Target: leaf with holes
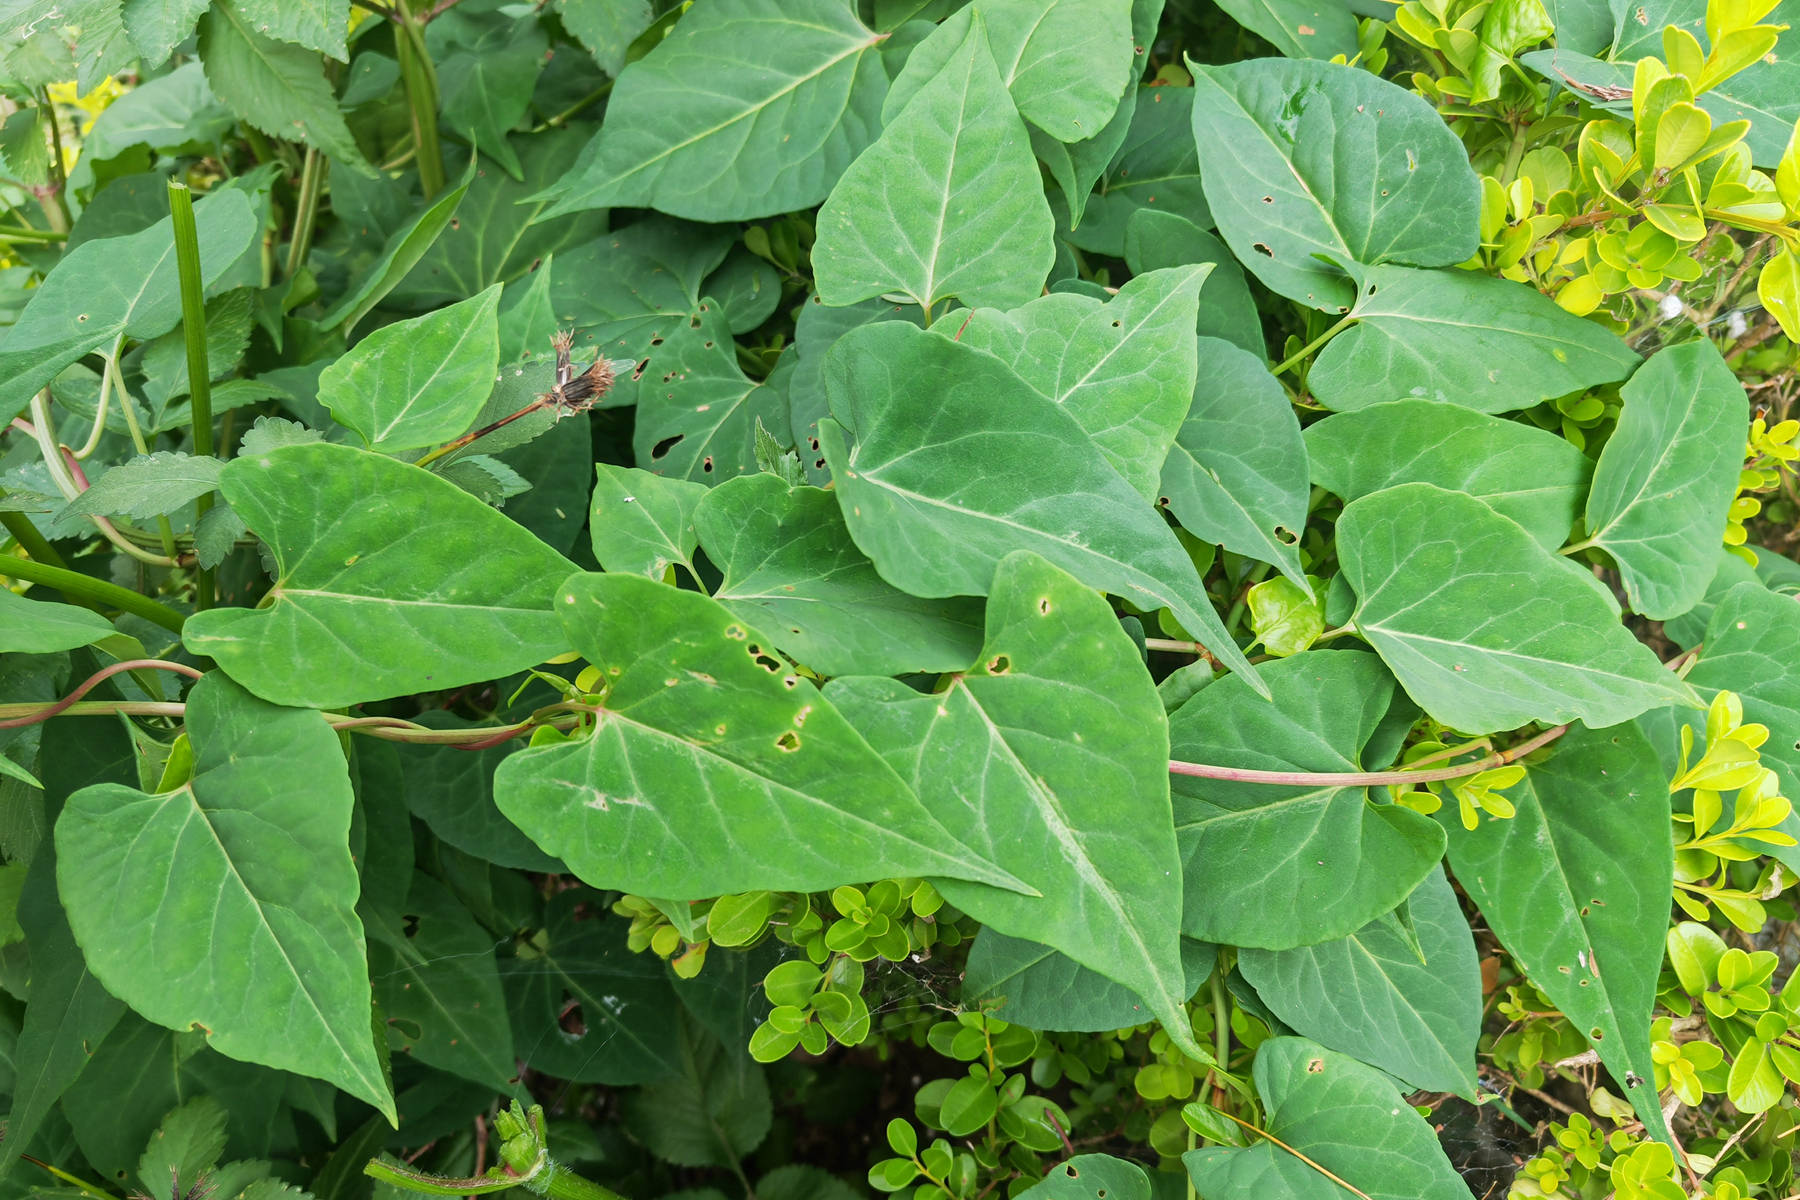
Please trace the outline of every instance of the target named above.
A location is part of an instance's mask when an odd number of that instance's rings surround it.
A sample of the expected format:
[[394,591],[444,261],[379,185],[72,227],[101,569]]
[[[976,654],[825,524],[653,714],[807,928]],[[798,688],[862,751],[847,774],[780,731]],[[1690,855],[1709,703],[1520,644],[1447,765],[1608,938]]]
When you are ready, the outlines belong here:
[[[1177,776],[1173,782],[1177,834],[1185,866],[1184,933],[1207,941],[1280,950],[1347,935],[1401,903],[1442,856],[1443,836],[1433,821],[1409,809],[1373,800],[1367,788],[1331,785],[1283,786]],[[1394,702],[1394,682],[1375,657],[1365,653],[1313,650],[1258,667],[1273,693],[1272,702],[1252,695],[1237,678],[1219,679],[1179,707],[1171,719],[1171,755],[1178,760],[1254,770],[1348,772],[1385,768],[1386,762],[1362,762],[1364,750]]]
[[782,442],[788,442],[786,399],[771,385],[750,380],[737,363],[735,345],[724,314],[708,301],[696,318],[678,322],[649,352],[639,385],[633,447],[638,466],[653,473],[710,484],[756,470],[755,433],[759,419]]
[[546,217],[599,207],[647,207],[700,221],[749,219],[816,205],[877,132],[888,80],[875,49],[880,39],[840,0],[718,0],[685,17],[648,55],[623,69],[608,104],[606,123],[572,169],[545,194],[555,202]]
[[1682,615],[1699,603],[1716,570],[1718,548],[1744,459],[1744,431],[1750,415],[1745,391],[1714,345],[1705,339],[1659,350],[1623,385],[1617,426],[1601,452],[1587,501],[1588,542],[1606,551],[1618,565],[1631,608],[1652,620]]
[[1000,561],[989,599],[986,637],[973,667],[952,676],[948,689],[925,696],[895,680],[859,678],[834,681],[825,692],[956,836],[1043,894],[1033,897],[948,878],[938,885],[948,901],[989,928],[1049,945],[1140,995],[1179,1045],[1192,1037],[1182,1005],[1190,995],[1180,958],[1181,873],[1169,804],[1163,706],[1134,646],[1103,599],[1043,558],[1022,550]]
[[[821,422],[821,440],[852,537],[886,579],[916,596],[986,595],[998,561],[1016,549],[1031,549],[1091,586],[1119,594],[1148,609],[1167,608],[1223,662],[1242,672],[1250,667],[1207,602],[1192,561],[1152,506],[1110,467],[1077,422],[990,354],[899,322],[885,322],[846,334],[831,353],[827,377],[834,413],[859,439],[847,450],[837,422]],[[1058,481],[1054,493],[1042,493],[1045,478]]]
[[[370,1037],[370,995],[362,925],[353,911],[359,885],[348,847],[353,796],[338,738],[317,712],[277,707],[252,696],[221,676],[211,673],[188,694],[187,722],[195,753],[193,778],[175,791],[153,796],[119,784],[98,784],[72,794],[55,826],[59,891],[88,965],[104,986],[150,1019],[177,1030],[200,1026],[213,1046],[232,1057],[328,1080],[372,1104],[393,1122],[394,1101]],[[263,853],[272,836],[293,852]]]
[[1051,1169],[1043,1181],[1019,1194],[1018,1200],[1152,1200],[1151,1184],[1142,1167],[1135,1163],[1103,1154],[1078,1155]]
[[1196,536],[1271,565],[1310,592],[1297,550],[1298,535],[1306,523],[1310,494],[1305,443],[1287,394],[1258,358],[1216,338],[1198,338],[1200,369],[1186,416],[1160,470],[1159,495],[1185,529]]
[[1474,832],[1465,830],[1449,805],[1439,815],[1449,837],[1449,860],[1460,884],[1518,965],[1595,1048],[1646,1125],[1660,1138],[1664,1129],[1650,1058],[1650,1024],[1662,963],[1673,868],[1668,781],[1659,768],[1653,747],[1632,724],[1599,730],[1572,729],[1506,793],[1518,812],[1509,820],[1484,819]]
[[1362,70],[1326,62],[1262,58],[1220,67],[1191,65],[1195,80],[1193,123],[1208,203],[1225,241],[1248,270],[1277,293],[1314,308],[1347,313],[1358,293],[1345,269],[1354,264],[1402,263],[1420,267],[1449,266],[1473,256],[1478,244],[1479,189],[1465,149],[1434,109],[1418,96]]
[[1358,598],[1351,622],[1388,664],[1414,701],[1435,719],[1465,733],[1478,734],[1516,728],[1533,721],[1556,723],[1578,719],[1595,728],[1617,723],[1669,703],[1695,703],[1691,689],[1665,670],[1653,652],[1620,624],[1616,601],[1585,572],[1539,545],[1528,532],[1472,497],[1424,483],[1407,483],[1347,504],[1337,528],[1343,576]]
[[495,775],[495,798],[503,814],[592,885],[670,899],[695,899],[758,889],[815,891],[871,877],[917,875],[975,878],[1017,888],[1014,877],[961,843],[851,727],[833,705],[775,655],[772,642],[711,598],[633,575],[571,576],[558,590],[558,610],[571,645],[603,672],[595,728],[560,744],[538,745],[506,758]]
[[973,662],[981,644],[982,607],[972,598],[923,599],[889,585],[852,542],[836,499],[821,489],[789,486],[772,474],[761,472],[729,481],[704,494],[693,510],[693,524],[709,560],[724,572],[713,597],[749,623],[768,631],[781,651],[827,676],[954,671]]
[[278,579],[260,609],[213,609],[188,618],[183,637],[191,652],[213,658],[232,677],[265,698],[326,708],[492,679],[545,660],[567,648],[551,599],[573,565],[502,514],[443,479],[383,456],[325,442],[287,446],[228,463],[220,482],[227,500],[252,531],[267,542],[279,565]]
[[1451,1092],[1472,1100],[1476,1097],[1475,1051],[1482,1018],[1482,986],[1474,941],[1455,894],[1440,868],[1434,868],[1405,902],[1417,944],[1402,931],[1397,914],[1384,914],[1346,937],[1312,945],[1276,951],[1246,948],[1239,953],[1239,969],[1277,1018],[1298,1033],[1388,1072],[1415,1088]]
[[1267,1138],[1253,1138],[1246,1148],[1208,1147],[1182,1155],[1195,1187],[1210,1200],[1307,1200],[1344,1193],[1323,1172],[1343,1181],[1369,1200],[1464,1200],[1470,1190],[1447,1159],[1434,1130],[1405,1100],[1389,1078],[1374,1068],[1300,1037],[1278,1037],[1260,1044],[1253,1069],[1257,1094],[1265,1104]]

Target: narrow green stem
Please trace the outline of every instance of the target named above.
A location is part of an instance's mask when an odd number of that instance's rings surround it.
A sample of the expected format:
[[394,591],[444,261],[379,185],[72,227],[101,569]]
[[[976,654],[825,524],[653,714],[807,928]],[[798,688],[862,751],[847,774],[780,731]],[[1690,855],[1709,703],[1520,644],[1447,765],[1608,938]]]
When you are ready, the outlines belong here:
[[296,205],[293,231],[283,273],[291,277],[303,266],[310,249],[324,179],[329,167],[329,161],[312,146],[306,151]]
[[420,23],[405,0],[398,4],[396,52],[410,107],[422,191],[425,201],[433,199],[446,185],[443,169],[437,122],[438,95],[435,75]]
[[30,1155],[21,1154],[20,1158],[39,1167],[55,1177],[69,1184],[85,1194],[98,1200],[115,1200],[110,1193],[58,1167]]
[[1522,122],[1514,126],[1513,134],[1499,179],[1500,183],[1504,186],[1510,185],[1514,180],[1524,153],[1526,140],[1526,133],[1529,127],[1527,123]]
[[[33,560],[53,566],[66,568],[66,564],[54,547],[42,536],[24,513],[15,511],[0,511],[0,524]],[[6,496],[6,490],[0,486],[0,500]]]
[[1226,615],[1224,623],[1228,632],[1235,632],[1247,605],[1247,598],[1249,587],[1261,582],[1269,573],[1272,568],[1268,564],[1258,563],[1252,569],[1247,579],[1247,583],[1234,602]]
[[13,559],[4,564],[4,574],[55,588],[71,597],[80,596],[145,618],[179,635],[185,618],[180,612],[148,597],[111,583],[74,571],[30,559]]
[[63,232],[39,230],[23,226],[0,225],[0,241],[43,243],[62,242],[67,240],[68,234]]
[[1228,1062],[1230,1043],[1229,1004],[1221,970],[1215,967],[1211,980],[1211,994],[1215,1025],[1215,1057],[1220,1070],[1224,1070]]
[[1345,316],[1319,336],[1272,369],[1272,374],[1280,376],[1334,337],[1342,330],[1357,319],[1356,314],[1352,313]]
[[591,1181],[568,1169],[552,1163],[547,1173],[549,1177],[540,1193],[554,1200],[626,1200],[623,1196]]
[[[196,455],[211,456],[214,448],[206,326],[199,248],[190,189],[183,183],[171,180],[168,185],[178,269],[188,376],[193,443]],[[214,581],[212,569],[201,567],[196,569],[195,604],[197,610],[207,610],[214,605]],[[211,492],[196,499],[196,517],[202,517],[214,506]],[[309,148],[307,160],[309,166],[316,162],[317,152]],[[172,543],[167,553],[174,555]],[[167,530],[166,518],[162,518],[163,526]]]
[[66,236],[72,225],[64,196],[66,181],[60,132],[54,105],[50,98],[47,87],[40,91],[41,110],[50,130],[52,146],[49,183],[48,187],[32,189],[52,230]]
[[119,370],[119,357],[123,349],[125,335],[122,331],[116,338],[110,352],[105,358],[99,395],[94,420],[88,438],[81,447],[73,452],[77,459],[85,460],[95,451],[104,435],[111,395]]
[[1568,731],[1568,725],[1559,725],[1505,751],[1492,753],[1472,762],[1429,770],[1397,770],[1362,772],[1294,772],[1235,767],[1170,760],[1169,769],[1171,774],[1274,786],[1310,786],[1371,787],[1445,781],[1470,776],[1514,762],[1560,738]]
[[1566,556],[1572,556],[1593,547],[1596,543],[1596,538],[1590,538],[1562,547],[1557,553]]
[[548,118],[538,125],[532,128],[531,133],[540,133],[560,126],[573,117],[608,95],[614,86],[614,79],[608,79],[607,81],[571,106]]

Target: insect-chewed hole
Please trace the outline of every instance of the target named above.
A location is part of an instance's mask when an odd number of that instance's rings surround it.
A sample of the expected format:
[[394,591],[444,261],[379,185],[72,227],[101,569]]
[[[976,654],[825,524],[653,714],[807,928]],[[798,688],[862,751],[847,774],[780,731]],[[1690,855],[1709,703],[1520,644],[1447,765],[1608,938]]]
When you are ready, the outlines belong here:
[[706,473],[711,473],[714,469],[714,460],[713,456],[709,455],[704,457],[702,464],[702,470]]
[[1263,203],[1268,204],[1274,204],[1274,199],[1272,196],[1266,195],[1261,198]]
[[1597,1042],[1603,1040],[1603,1031],[1598,1027],[1592,1027],[1589,1032],[1589,1037],[1590,1041]]
[[420,924],[420,917],[415,914],[405,914],[403,918],[402,931],[404,936],[410,939],[417,935]]
[[1276,538],[1283,543],[1289,545],[1296,545],[1300,539],[1297,534],[1283,526],[1276,526],[1273,532]]
[[677,434],[661,440],[652,447],[651,456],[653,461],[663,458],[678,444],[685,438],[685,434]]
[[1324,1069],[1324,1064],[1322,1058],[1314,1058],[1309,1060],[1306,1066],[1307,1072],[1314,1074],[1321,1073]]
[[775,740],[776,747],[781,751],[790,753],[797,751],[800,747],[800,738],[792,730],[782,732]]
[[664,339],[660,334],[652,337],[649,343],[651,347],[658,347],[664,343]]
[[641,360],[634,366],[631,377],[635,381],[641,379],[648,368],[648,359]]
[[587,1031],[579,999],[565,991],[563,995],[558,1017],[558,1024],[563,1032],[575,1038],[583,1037]]
[[799,676],[792,674],[785,676],[782,680],[783,686],[791,690],[799,684]]
[[1047,615],[1051,612],[1052,606],[1048,597],[1044,597],[1039,599],[1038,608],[1040,615]]
[[826,468],[827,464],[825,459],[821,457],[815,461],[815,468],[819,470],[823,470]]
[[812,449],[816,452],[820,450],[820,443],[818,438],[814,437],[809,439],[809,443]]
[[773,674],[779,672],[782,666],[781,660],[766,652],[758,644],[749,644],[746,648],[748,653],[756,665]]
[[1262,242],[1257,242],[1252,244],[1252,249],[1266,257],[1272,258],[1274,257],[1272,249]]
[[1004,654],[999,654],[990,659],[986,665],[987,672],[992,675],[1004,675],[1010,671],[1010,658]]

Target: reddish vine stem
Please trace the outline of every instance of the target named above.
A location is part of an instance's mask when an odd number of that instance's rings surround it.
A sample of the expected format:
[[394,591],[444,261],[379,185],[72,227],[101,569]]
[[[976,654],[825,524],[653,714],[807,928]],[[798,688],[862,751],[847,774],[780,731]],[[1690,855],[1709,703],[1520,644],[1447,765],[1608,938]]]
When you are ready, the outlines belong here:
[[15,728],[38,723],[56,716],[69,708],[100,683],[116,674],[139,669],[156,669],[173,671],[197,680],[204,674],[189,665],[158,659],[134,659],[113,663],[92,675],[67,696],[24,716],[0,721],[0,728]]
[[1442,781],[1474,775],[1515,761],[1563,736],[1570,726],[1561,724],[1507,750],[1495,752],[1473,762],[1432,770],[1397,770],[1366,772],[1317,772],[1260,770],[1171,760],[1168,768],[1172,774],[1255,784],[1298,786],[1316,785],[1339,786],[1374,786]]

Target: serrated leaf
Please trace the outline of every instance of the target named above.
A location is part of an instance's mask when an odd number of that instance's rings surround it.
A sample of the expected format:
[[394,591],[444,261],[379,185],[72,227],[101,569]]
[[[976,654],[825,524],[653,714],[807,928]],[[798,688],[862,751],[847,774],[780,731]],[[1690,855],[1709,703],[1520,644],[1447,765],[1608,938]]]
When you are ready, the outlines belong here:
[[724,572],[713,597],[747,622],[767,631],[780,649],[824,675],[957,671],[974,660],[981,643],[981,603],[968,597],[934,601],[913,596],[888,584],[853,543],[835,497],[821,489],[788,486],[774,476],[762,473],[733,479],[706,493],[692,510],[693,526],[709,560]]
[[47,654],[93,644],[118,633],[113,624],[97,613],[76,605],[28,599],[6,588],[0,588],[0,653]]
[[1639,358],[1622,340],[1598,324],[1569,314],[1531,286],[1460,270],[1425,271],[1387,264],[1363,271],[1353,313],[1355,323],[1325,346],[1307,376],[1309,385],[1326,408],[1352,410],[1409,396],[1456,404],[1489,414],[1513,411],[1593,385],[1623,379],[1637,367]]
[[193,1098],[165,1115],[138,1162],[137,1177],[146,1194],[158,1200],[177,1200],[198,1182],[203,1172],[216,1165],[226,1146],[226,1110],[215,1097],[201,1095]]
[[1398,926],[1394,914],[1385,914],[1344,938],[1280,951],[1242,949],[1238,967],[1278,1019],[1298,1033],[1387,1072],[1415,1088],[1450,1092],[1472,1099],[1476,1094],[1475,1050],[1482,1019],[1482,986],[1474,941],[1454,893],[1441,868],[1434,868],[1406,900],[1418,949]]
[[1417,96],[1365,71],[1331,63],[1267,58],[1216,67],[1195,66],[1193,122],[1209,207],[1225,241],[1248,270],[1277,293],[1314,308],[1344,312],[1356,301],[1356,289],[1342,266],[1394,262],[1424,267],[1453,265],[1473,256],[1478,244],[1479,189],[1465,149],[1432,107]]
[[[1283,787],[1177,776],[1172,780],[1177,833],[1185,865],[1184,933],[1208,941],[1278,950],[1349,934],[1402,902],[1442,856],[1443,836],[1430,819],[1411,810],[1371,800],[1367,789],[1325,785]],[[1219,680],[1193,695],[1171,718],[1171,756],[1178,760],[1266,770],[1342,772],[1385,767],[1385,762],[1363,763],[1364,752],[1393,703],[1393,680],[1373,656],[1362,653],[1315,650],[1259,666],[1274,696],[1269,702],[1252,695],[1236,677]]]
[[144,67],[153,68],[166,62],[174,50],[193,30],[196,22],[209,5],[209,0],[125,0],[122,11],[123,22],[130,40],[142,57]]
[[279,448],[228,463],[220,482],[225,498],[274,553],[280,568],[276,583],[259,609],[212,609],[189,618],[183,634],[190,651],[214,658],[227,673],[261,695],[326,708],[496,678],[544,660],[566,648],[551,597],[573,565],[504,516],[450,483],[415,467],[350,447],[313,443]]
[[1662,961],[1673,869],[1668,782],[1658,767],[1654,748],[1633,725],[1598,730],[1572,729],[1506,793],[1518,812],[1509,820],[1484,819],[1475,831],[1464,830],[1451,805],[1441,810],[1456,878],[1521,969],[1592,1044],[1654,1136],[1663,1136],[1664,1126],[1650,1059],[1650,1024]]
[[[272,137],[303,141],[330,156],[335,164],[366,175],[374,174],[345,123],[317,52],[289,42],[273,40],[257,29],[257,22],[239,5],[243,0],[216,0],[198,24],[200,54],[212,92],[246,122]],[[278,0],[278,7],[289,8],[289,0]],[[277,7],[277,0],[270,0],[267,7]]]
[[369,910],[370,971],[380,1012],[387,1024],[389,1044],[423,1063],[508,1093],[518,1086],[512,1035],[494,952],[495,940],[443,884],[417,871],[401,911]]
[[589,527],[593,553],[604,570],[635,573],[660,580],[672,565],[681,564],[693,580],[700,577],[693,558],[698,539],[693,524],[693,511],[708,491],[703,485],[680,479],[668,479],[651,472],[601,463],[597,465],[597,483],[592,494]]
[[245,20],[255,31],[277,41],[295,43],[347,62],[346,35],[350,19],[350,0],[232,0],[240,9]]
[[1616,604],[1578,568],[1541,547],[1526,530],[1469,496],[1422,483],[1408,483],[1347,504],[1337,529],[1343,577],[1358,597],[1352,623],[1388,664],[1414,701],[1443,724],[1471,735],[1512,729],[1533,721],[1556,723],[1579,719],[1591,727],[1605,727],[1667,703],[1693,704],[1692,690],[1664,669],[1654,654],[1620,624]]
[[999,562],[989,600],[986,636],[974,664],[937,694],[921,695],[897,680],[863,677],[834,681],[825,692],[956,836],[1043,894],[1033,898],[948,878],[938,885],[948,901],[989,928],[1049,945],[1141,996],[1179,1046],[1192,1038],[1182,1006],[1189,996],[1179,954],[1181,874],[1170,810],[1163,708],[1138,652],[1103,598],[1043,558],[1022,550]]
[[1016,307],[1039,295],[1052,264],[1054,223],[1043,194],[1024,123],[1008,104],[992,102],[1005,89],[986,38],[983,23],[977,16],[956,51],[845,172],[820,211],[812,259],[819,296],[829,305],[847,305],[889,293],[903,294],[928,311],[952,295],[968,306]]
[[1305,443],[1287,394],[1258,358],[1216,338],[1197,338],[1199,370],[1187,414],[1162,465],[1157,493],[1188,533],[1276,567],[1298,586],[1309,589],[1297,550],[1298,538],[1306,523],[1310,494]]
[[[901,323],[885,322],[845,334],[829,355],[827,382],[834,413],[859,439],[846,451],[837,422],[821,422],[821,440],[852,537],[886,579],[916,596],[986,595],[998,560],[1016,549],[1031,549],[1086,582],[1153,610],[1165,606],[1225,664],[1243,672],[1249,666],[1210,608],[1191,560],[1157,512],[1108,465],[1078,424],[991,355]],[[1054,494],[1043,494],[1045,479],[1058,481]],[[927,544],[941,549],[920,555]]]
[[[1015,879],[958,842],[830,704],[772,654],[772,642],[708,597],[629,574],[582,574],[564,581],[556,604],[569,640],[608,681],[592,733],[563,743],[535,746],[506,758],[495,775],[495,798],[502,812],[538,844],[592,884],[668,899],[693,899],[759,889],[814,891],[870,877],[917,875],[975,877],[1017,887]],[[804,841],[788,833],[804,824]],[[646,780],[675,781],[647,789]]]
[[1168,453],[1194,393],[1197,363],[1192,333],[1197,319],[1199,290],[1211,268],[1202,264],[1137,274],[1105,302],[1067,292],[1044,296],[1009,312],[979,308],[962,320],[948,319],[938,327],[965,343],[996,355],[1039,393],[1074,417],[1115,470],[1149,500],[1157,495],[1157,466]]
[[1253,1066],[1256,1089],[1266,1108],[1265,1127],[1273,1140],[1254,1138],[1246,1148],[1211,1147],[1187,1152],[1182,1158],[1197,1189],[1211,1200],[1306,1200],[1343,1195],[1343,1189],[1326,1178],[1320,1168],[1358,1189],[1369,1200],[1462,1200],[1470,1191],[1447,1159],[1432,1128],[1405,1101],[1390,1079],[1374,1068],[1300,1037],[1279,1037],[1261,1043]]
[[1004,85],[1021,115],[1060,142],[1077,143],[1096,136],[1112,116],[1129,84],[1135,57],[1131,0],[982,0],[951,15],[909,55],[884,103],[883,120],[890,121],[956,52],[977,12],[986,27],[987,39]]
[[626,944],[626,923],[608,914],[601,895],[579,887],[558,892],[548,903],[542,925],[523,942],[520,953],[502,962],[502,976],[513,1026],[513,1042],[522,1064],[556,1079],[623,1087],[673,1077],[683,1066],[679,1029],[680,1004],[660,960],[652,955],[632,952]]
[[[358,883],[347,845],[353,797],[338,738],[316,712],[286,709],[258,700],[222,677],[208,674],[188,694],[187,725],[196,752],[195,775],[176,791],[154,796],[117,784],[98,784],[72,794],[57,822],[58,889],[87,962],[104,985],[151,1019],[177,1030],[200,1025],[213,1046],[233,1057],[329,1080],[393,1117],[393,1099],[370,1040],[370,1004],[362,927],[353,910]],[[273,832],[294,853],[271,856],[260,852]]]
[[[1106,1032],[1145,1023],[1155,1017],[1138,994],[1049,946],[984,928],[978,935],[965,964],[962,994],[966,1003],[979,1003],[985,1010],[1009,1022],[1044,1031]],[[1204,986],[1215,965],[1217,947],[1185,936],[1179,943],[1186,991],[1190,998]]]
[[1348,501],[1403,483],[1422,482],[1471,495],[1526,529],[1548,551],[1566,542],[1594,463],[1562,437],[1523,423],[1486,416],[1462,407],[1423,398],[1394,401],[1328,417],[1307,427],[1305,441],[1313,481]]
[[239,457],[259,456],[282,446],[314,443],[323,440],[323,434],[297,422],[270,416],[260,416],[245,433],[239,442]]
[[446,466],[440,475],[486,504],[501,508],[508,499],[526,492],[533,488],[531,482],[500,460],[487,455],[471,455],[460,458]]
[[1590,542],[1608,553],[1619,566],[1630,607],[1650,619],[1670,618],[1690,610],[1703,597],[1717,567],[1717,552],[1742,465],[1749,406],[1742,386],[1709,339],[1659,350],[1623,385],[1618,423],[1600,455],[1585,509]]
[[122,516],[144,519],[173,512],[185,504],[216,489],[224,464],[219,459],[171,451],[160,451],[150,455],[137,457],[106,472],[62,509],[57,519],[75,515]]
[[367,446],[388,452],[425,447],[454,438],[466,430],[493,385],[498,357],[497,308],[501,288],[497,283],[466,300],[413,319],[396,322],[376,330],[320,373],[318,398],[342,424],[359,434]]
[[[32,395],[73,362],[95,349],[108,348],[120,333],[142,340],[176,327],[181,315],[171,218],[165,218],[136,234],[87,241],[65,254],[37,288],[0,345],[0,413],[19,412]],[[251,245],[259,228],[245,193],[233,190],[214,193],[194,205],[203,285],[213,282]]]
[[[842,0],[723,0],[686,15],[647,56],[623,70],[609,102],[606,123],[573,168],[544,195],[555,202],[545,218],[597,207],[647,207],[700,221],[752,219],[817,204],[876,132],[888,80],[874,49],[880,40]],[[692,86],[697,77],[708,81],[702,90]]]

